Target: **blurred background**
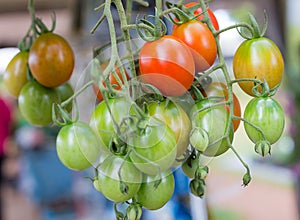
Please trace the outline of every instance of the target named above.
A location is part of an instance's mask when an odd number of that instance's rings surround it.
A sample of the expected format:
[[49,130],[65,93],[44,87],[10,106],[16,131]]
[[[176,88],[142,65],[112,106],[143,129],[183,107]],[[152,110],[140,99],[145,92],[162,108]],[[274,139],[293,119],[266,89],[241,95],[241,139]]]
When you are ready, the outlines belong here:
[[[214,220],[280,220],[284,219],[293,220],[299,219],[300,149],[300,110],[300,23],[300,0],[214,0],[209,5],[217,17],[221,29],[238,22],[246,20],[249,12],[255,15],[260,23],[263,24],[264,9],[267,13],[269,22],[266,36],[272,39],[279,47],[286,62],[284,79],[281,87],[275,97],[284,108],[286,113],[286,125],[284,133],[280,140],[272,146],[272,156],[262,158],[254,153],[253,144],[246,138],[242,123],[235,136],[234,145],[250,167],[253,179],[248,187],[241,187],[244,169],[231,152],[225,154],[209,162],[210,172],[207,181],[207,191],[205,199],[201,200],[190,195],[186,186],[188,181],[179,174],[177,175],[179,183],[174,198],[162,209],[145,215],[143,219],[162,219],[203,220],[207,219]],[[25,219],[38,220],[74,219],[82,220],[114,219],[111,203],[107,201],[93,188],[90,180],[85,176],[91,176],[92,169],[81,172],[73,172],[63,167],[55,154],[55,137],[57,130],[53,128],[36,128],[25,123],[16,108],[17,103],[7,94],[0,80],[0,96],[9,107],[1,106],[3,113],[5,108],[10,109],[6,113],[11,115],[11,135],[5,141],[5,157],[1,156],[1,204],[2,220],[14,220]],[[52,12],[56,14],[56,32],[66,38],[74,49],[76,63],[71,82],[75,87],[93,56],[93,49],[109,40],[108,28],[103,26],[92,35],[90,31],[100,17],[100,13],[93,10],[104,1],[98,0],[35,0],[36,13],[45,23],[50,25]],[[4,71],[9,61],[17,52],[16,46],[27,31],[30,21],[26,0],[0,0],[0,74]],[[220,35],[222,47],[230,69],[233,54],[242,40],[235,29]],[[243,109],[251,98],[235,87],[235,93],[239,98]],[[136,7],[136,14],[152,13],[153,8]],[[85,111],[82,103],[80,111]]]

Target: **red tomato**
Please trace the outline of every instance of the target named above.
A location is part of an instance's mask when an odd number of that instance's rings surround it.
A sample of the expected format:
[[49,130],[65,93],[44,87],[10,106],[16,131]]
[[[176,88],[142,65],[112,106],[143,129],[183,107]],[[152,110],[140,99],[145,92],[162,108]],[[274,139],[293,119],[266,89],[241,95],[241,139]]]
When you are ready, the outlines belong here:
[[217,56],[217,47],[216,42],[214,36],[209,28],[204,23],[194,20],[190,21],[182,24],[175,27],[172,32],[172,35],[180,39],[187,45],[188,45],[193,55],[194,60],[195,64],[195,69],[198,73],[206,70],[212,66]]
[[194,80],[195,68],[193,57],[188,47],[184,43],[174,36],[167,36],[167,35],[155,41],[150,42],[146,42],[141,49],[139,56],[139,61],[140,73],[141,81],[153,85],[161,91],[163,95],[168,96],[179,96],[184,94],[191,86]]

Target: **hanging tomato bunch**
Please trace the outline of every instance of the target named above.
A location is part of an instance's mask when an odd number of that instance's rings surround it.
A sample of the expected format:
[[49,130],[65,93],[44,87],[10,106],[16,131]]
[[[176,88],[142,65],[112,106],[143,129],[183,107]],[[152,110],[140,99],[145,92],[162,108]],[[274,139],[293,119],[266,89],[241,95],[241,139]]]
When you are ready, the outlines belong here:
[[[243,185],[247,186],[251,180],[250,168],[241,158],[232,143],[237,129],[242,121],[247,135],[254,144],[255,152],[263,156],[270,153],[271,147],[282,135],[284,127],[284,113],[282,107],[273,97],[281,83],[284,70],[284,62],[279,49],[272,40],[264,36],[267,24],[261,30],[254,17],[250,15],[250,23],[243,23],[220,29],[216,18],[206,3],[201,0],[184,5],[182,0],[175,3],[167,2],[164,8],[161,0],[156,0],[155,14],[136,19],[136,23],[129,24],[133,1],[127,0],[126,12],[121,0],[107,0],[96,9],[102,12],[100,19],[91,32],[100,27],[102,21],[107,20],[111,39],[109,43],[110,53],[103,61],[103,52],[107,45],[94,51],[95,58],[92,62],[91,81],[74,93],[68,82],[74,68],[74,55],[68,43],[58,35],[47,29],[40,20],[33,15],[32,26],[20,45],[21,52],[10,62],[5,73],[4,82],[9,92],[18,99],[20,111],[26,120],[33,125],[44,126],[54,123],[62,127],[57,137],[57,154],[62,163],[68,168],[80,171],[91,167],[95,167],[95,174],[92,178],[94,187],[108,199],[114,202],[117,219],[140,219],[143,207],[150,210],[160,209],[169,201],[173,194],[175,183],[172,171],[180,167],[190,179],[190,191],[201,198],[205,193],[205,179],[209,172],[208,166],[203,163],[203,157],[218,157],[231,149],[247,170],[243,177]],[[220,45],[220,33],[235,28],[246,39],[236,51],[233,60],[233,71],[235,78],[231,79]],[[78,122],[75,98],[90,85],[93,89],[97,104],[93,110],[89,122]],[[231,88],[237,83],[244,92],[253,97],[242,114],[239,99]],[[116,25],[112,17],[111,4],[116,6],[120,17],[122,36],[116,36]],[[128,203],[126,214],[118,211],[117,203]],[[215,81],[212,76],[218,69],[225,81]],[[139,40],[132,39],[132,28],[139,34]],[[166,28],[165,19],[173,23],[170,31]],[[75,110],[74,119],[70,114],[72,103]],[[120,41],[125,49],[125,54],[120,52]],[[140,5],[148,6],[147,1],[139,0]]]

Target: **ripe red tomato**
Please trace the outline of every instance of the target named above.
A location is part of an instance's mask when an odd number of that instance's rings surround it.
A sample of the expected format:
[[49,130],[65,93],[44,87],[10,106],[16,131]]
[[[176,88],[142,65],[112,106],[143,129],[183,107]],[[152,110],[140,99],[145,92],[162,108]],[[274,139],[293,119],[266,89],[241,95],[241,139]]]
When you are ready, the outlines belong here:
[[190,21],[182,24],[175,27],[172,32],[172,35],[178,38],[183,41],[187,45],[188,45],[193,55],[194,60],[195,64],[195,71],[199,72],[207,70],[208,68],[212,66],[217,56],[217,47],[216,42],[214,36],[209,28],[204,23],[194,20]]
[[[119,90],[121,89],[121,87],[116,78],[114,74],[115,73],[110,73],[109,77],[109,81],[111,85],[112,85],[114,89]],[[98,101],[101,102],[103,99],[103,97],[98,85],[94,84],[93,87],[93,89],[96,95]],[[123,79],[121,71],[119,67],[116,67],[114,70],[115,72],[122,82],[123,83],[124,83],[124,79]],[[123,71],[124,70],[126,78],[126,80],[129,80],[130,78],[125,68],[122,67]],[[101,65],[101,69],[103,70],[107,67],[108,63],[108,62]],[[104,87],[106,87],[106,83],[103,82]]]
[[29,67],[34,78],[41,84],[47,87],[55,87],[60,85],[64,83],[69,80],[73,71],[74,65],[74,54],[72,49],[68,42],[62,37],[54,33],[49,32],[41,35],[34,41],[30,49],[29,53],[29,57],[28,61]]
[[[276,86],[281,82],[284,70],[284,63],[282,55],[279,49],[275,43],[271,40],[264,37],[260,37],[249,40],[245,40],[239,47],[235,53],[233,60],[233,71],[236,79],[247,78],[256,78],[262,81],[266,80],[268,84],[270,89],[274,88]],[[253,96],[252,91],[254,84],[253,82],[240,82],[239,85],[243,91],[252,96]]]
[[[211,9],[207,7],[207,12],[211,21],[213,25],[216,30],[219,30],[219,25],[217,19],[214,14],[212,10]],[[194,6],[198,4],[198,2],[190,2],[186,4],[185,3],[185,7],[189,8]],[[202,13],[202,8],[201,7],[197,8],[194,12],[194,15],[198,15]],[[197,20],[201,21],[203,19],[203,15],[201,15],[197,17]]]
[[[204,90],[203,91],[204,96],[209,97],[221,98],[220,99],[220,101],[223,101],[228,100],[228,92],[227,87],[224,83],[218,82],[213,82]],[[241,108],[240,103],[236,95],[233,92],[233,102],[234,110],[233,114],[238,117],[241,117]],[[233,120],[233,126],[235,132],[238,128],[240,123],[240,120]],[[230,111],[228,105],[225,106],[225,107],[228,113]]]
[[161,91],[163,95],[168,96],[179,96],[184,94],[191,86],[193,82],[194,78],[195,70],[193,57],[188,47],[184,43],[174,36],[167,36],[167,35],[155,41],[150,42],[146,42],[142,47],[140,51],[139,57],[140,79],[145,83],[151,84],[157,88]]

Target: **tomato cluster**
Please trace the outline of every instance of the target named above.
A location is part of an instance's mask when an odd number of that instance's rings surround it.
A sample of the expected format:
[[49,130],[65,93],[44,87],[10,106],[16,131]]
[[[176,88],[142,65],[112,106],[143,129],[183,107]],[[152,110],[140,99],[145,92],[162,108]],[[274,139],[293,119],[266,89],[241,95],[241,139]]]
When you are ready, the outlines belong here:
[[[103,63],[97,56],[93,61],[92,79],[82,90],[89,86],[93,87],[96,104],[88,122],[80,122],[68,115],[72,108],[71,102],[78,95],[67,82],[71,76],[74,65],[74,56],[71,48],[63,38],[51,32],[44,33],[37,37],[28,50],[20,52],[9,64],[4,79],[9,92],[18,97],[20,112],[32,125],[45,126],[53,121],[62,126],[57,137],[56,144],[58,157],[64,165],[70,169],[80,171],[91,167],[95,168],[95,174],[92,178],[94,187],[108,199],[116,203],[128,202],[128,206],[125,219],[139,219],[142,207],[153,210],[163,207],[173,195],[175,183],[172,171],[180,167],[190,179],[190,191],[201,198],[205,192],[205,179],[208,174],[208,168],[202,161],[202,157],[217,157],[225,153],[230,149],[237,154],[232,143],[241,120],[249,138],[255,145],[255,151],[263,156],[270,153],[271,146],[281,137],[284,127],[284,113],[279,103],[272,97],[281,83],[284,65],[281,53],[275,43],[261,34],[253,19],[248,29],[253,32],[251,38],[245,40],[235,53],[233,60],[234,80],[230,75],[220,48],[220,32],[218,22],[212,11],[201,1],[184,5],[171,5],[174,24],[169,35],[158,33],[163,22],[157,14],[155,18],[155,25],[143,18],[136,26],[142,38],[147,40],[136,51],[132,49],[131,41],[126,43],[127,52],[124,57],[118,54],[117,39],[111,38],[112,55]],[[238,83],[243,91],[253,97],[244,110],[243,117],[239,99],[233,90],[233,83]],[[213,80],[210,74],[220,69],[225,77],[223,82]],[[243,184],[247,185],[251,179],[248,167],[243,179]],[[141,27],[145,28],[146,35],[141,35]],[[61,101],[72,100],[62,105]],[[116,7],[120,6],[116,0]]]

